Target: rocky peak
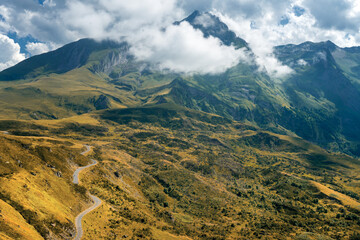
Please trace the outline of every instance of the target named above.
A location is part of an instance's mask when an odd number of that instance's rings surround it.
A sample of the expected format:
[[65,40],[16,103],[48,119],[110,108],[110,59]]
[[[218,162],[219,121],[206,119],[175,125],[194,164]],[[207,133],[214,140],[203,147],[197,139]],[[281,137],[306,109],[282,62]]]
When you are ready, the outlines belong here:
[[205,38],[212,36],[217,38],[221,40],[223,44],[228,46],[233,45],[237,48],[241,48],[244,47],[248,48],[246,41],[236,36],[236,34],[228,28],[228,26],[224,23],[216,16],[208,12],[201,12],[196,10],[186,18],[173,24],[178,25],[183,22],[187,22],[193,26],[194,28],[199,30],[203,32]]

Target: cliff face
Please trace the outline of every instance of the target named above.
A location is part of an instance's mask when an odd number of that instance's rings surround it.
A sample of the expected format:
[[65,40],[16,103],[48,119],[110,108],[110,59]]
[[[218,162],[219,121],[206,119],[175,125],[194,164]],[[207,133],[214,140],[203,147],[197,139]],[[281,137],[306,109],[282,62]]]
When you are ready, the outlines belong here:
[[132,61],[133,61],[133,57],[129,54],[129,47],[127,44],[123,43],[121,46],[115,49],[110,50],[103,58],[98,60],[99,63],[96,63],[92,66],[90,68],[91,71],[96,72],[104,73],[108,75],[110,75],[114,69],[116,67],[120,65],[124,66],[125,65]]

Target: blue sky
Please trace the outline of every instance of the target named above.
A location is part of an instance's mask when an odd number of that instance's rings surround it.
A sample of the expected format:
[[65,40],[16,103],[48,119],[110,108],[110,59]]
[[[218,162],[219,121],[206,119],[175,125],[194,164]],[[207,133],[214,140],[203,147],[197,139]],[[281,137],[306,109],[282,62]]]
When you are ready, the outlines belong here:
[[[217,43],[211,39],[207,41],[200,39],[197,33],[187,26],[180,28],[174,28],[170,27],[172,22],[184,18],[194,10],[209,11],[221,18],[238,36],[246,40],[259,58],[265,60],[266,56],[272,56],[272,46],[290,43],[297,44],[306,41],[312,41],[316,42],[330,40],[343,47],[348,46],[360,45],[360,3],[356,0],[262,0],[255,1],[249,0],[200,0],[196,1],[184,0],[134,0],[130,1],[120,0],[2,0],[0,4],[0,50],[2,54],[0,58],[0,70],[11,66],[28,57],[55,49],[67,43],[86,37],[101,39],[108,38],[115,40],[126,40],[132,43],[138,56],[166,62],[159,58],[160,54],[172,57],[173,63],[182,65],[182,61],[197,60],[183,55],[173,56],[177,52],[172,52],[171,46],[180,48],[188,45],[178,40],[188,41],[191,37],[196,47],[201,43],[208,47],[214,47]],[[224,59],[230,58],[236,60],[229,49],[218,46],[208,57]],[[187,53],[194,56],[204,57],[206,49],[193,53],[191,48]],[[158,30],[165,28],[170,28],[166,34],[161,35]],[[268,59],[266,64],[276,66],[276,61]],[[161,45],[169,46],[162,49]]]

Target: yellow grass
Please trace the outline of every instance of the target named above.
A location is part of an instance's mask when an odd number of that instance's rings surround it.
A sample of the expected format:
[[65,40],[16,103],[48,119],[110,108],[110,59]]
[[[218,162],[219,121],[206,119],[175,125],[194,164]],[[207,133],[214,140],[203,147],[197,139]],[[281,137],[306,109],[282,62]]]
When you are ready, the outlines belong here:
[[[2,179],[1,184],[2,189],[12,196],[12,199],[18,202],[21,202],[24,207],[38,213],[38,216],[42,219],[49,215],[62,222],[66,222],[70,217],[73,214],[68,204],[73,201],[75,202],[75,198],[71,194],[65,195],[52,195],[50,190],[44,192],[44,188],[37,181],[35,177],[24,171],[23,171],[8,179]],[[65,185],[63,181],[52,181],[53,177],[46,173],[42,173],[44,178],[48,180],[54,190],[55,188],[57,193],[70,193],[69,185]]]
[[314,186],[318,188],[321,192],[328,196],[336,199],[340,201],[343,205],[348,206],[355,209],[360,210],[360,203],[358,202],[354,199],[346,195],[333,190],[319,183],[314,181],[310,181]]
[[167,232],[162,231],[158,229],[153,229],[153,238],[159,240],[189,240],[193,239],[185,236],[178,236],[171,234]]
[[1,200],[0,201],[0,207],[1,211],[0,220],[1,222],[9,227],[8,231],[4,231],[4,229],[0,229],[0,239],[14,239],[8,236],[9,235],[14,234],[21,235],[20,239],[29,240],[34,240],[43,239],[40,235],[34,228],[32,225],[28,224],[22,216],[15,209],[5,202]]

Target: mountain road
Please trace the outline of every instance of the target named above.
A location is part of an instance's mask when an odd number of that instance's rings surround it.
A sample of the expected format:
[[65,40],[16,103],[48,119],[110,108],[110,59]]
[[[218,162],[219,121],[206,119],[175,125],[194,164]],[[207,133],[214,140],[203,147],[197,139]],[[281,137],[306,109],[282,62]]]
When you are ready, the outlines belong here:
[[[93,205],[88,208],[79,214],[75,219],[76,235],[74,239],[76,240],[80,240],[81,239],[83,235],[82,222],[83,217],[87,214],[95,209],[101,205],[102,201],[97,197],[89,193],[88,194],[89,196],[92,200],[94,202]],[[99,162],[95,161],[97,160],[91,159],[92,163],[86,166],[77,168],[73,175],[73,183],[75,184],[79,184],[79,176],[80,172],[84,170],[97,164]],[[84,155],[87,154],[91,149],[91,147],[87,145],[85,145],[86,149],[85,151],[80,154]]]

